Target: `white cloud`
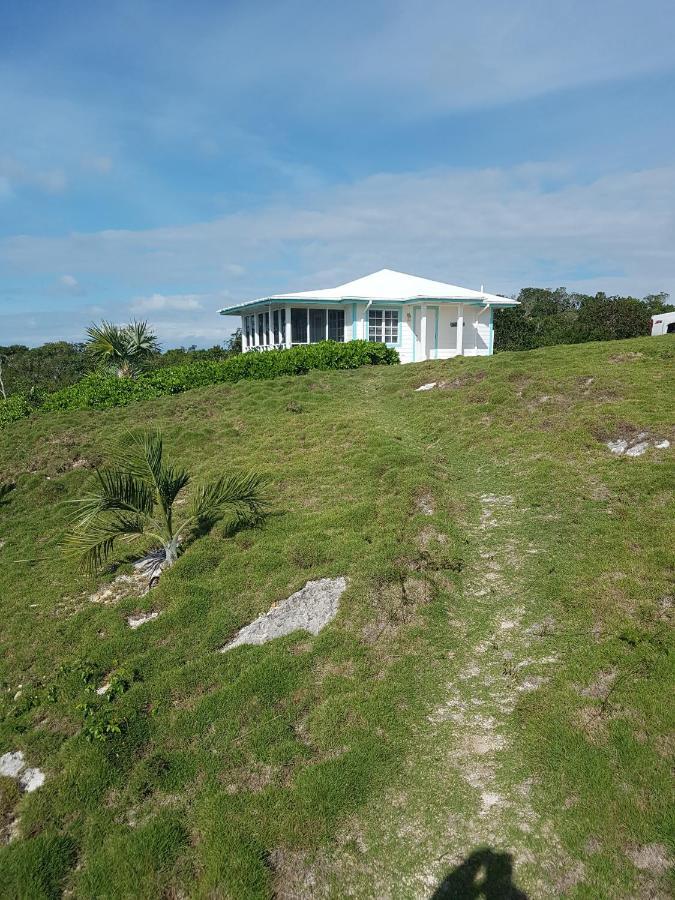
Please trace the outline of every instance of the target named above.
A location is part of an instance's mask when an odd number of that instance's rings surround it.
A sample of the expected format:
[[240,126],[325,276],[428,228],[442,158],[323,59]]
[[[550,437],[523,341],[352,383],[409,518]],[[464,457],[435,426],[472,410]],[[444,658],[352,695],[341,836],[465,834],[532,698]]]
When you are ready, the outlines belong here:
[[164,295],[159,293],[155,293],[148,297],[138,297],[131,304],[130,309],[135,312],[142,312],[162,310],[195,310],[202,309],[202,304],[197,295]]
[[62,274],[58,280],[59,286],[71,295],[80,295],[84,293],[83,289],[76,277],[71,274]]
[[139,231],[112,230],[61,237],[14,236],[0,241],[0,259],[15,273],[51,272],[65,262],[76,271],[124,284],[131,295],[148,288],[177,286],[178,292],[145,296],[158,310],[167,296],[186,306],[196,300],[206,309],[219,301],[214,295],[182,293],[186,285],[199,283],[218,293],[228,281],[223,272],[222,248],[244,268],[235,299],[259,296],[265,292],[335,283],[385,266],[476,287],[483,283],[489,291],[510,293],[527,284],[562,284],[643,294],[664,289],[675,294],[675,166],[609,174],[590,182],[576,181],[557,164],[473,170],[437,169],[418,173],[377,175],[346,185],[311,192],[293,202],[277,202],[259,209],[235,213],[211,221]]

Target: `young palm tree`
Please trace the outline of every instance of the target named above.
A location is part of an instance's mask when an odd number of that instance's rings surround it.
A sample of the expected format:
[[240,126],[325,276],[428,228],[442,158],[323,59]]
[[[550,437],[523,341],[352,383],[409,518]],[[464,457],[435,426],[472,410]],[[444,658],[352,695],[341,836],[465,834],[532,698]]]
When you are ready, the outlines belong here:
[[147,322],[133,322],[125,326],[119,326],[103,320],[100,325],[93,324],[87,328],[88,339],[85,349],[95,364],[114,373],[119,377],[134,377],[147,363],[151,356],[160,351],[159,344],[156,336],[150,329]]
[[223,476],[215,481],[198,486],[193,494],[187,517],[177,526],[174,520],[174,507],[177,496],[190,484],[190,476],[186,470],[168,465],[164,460],[162,435],[158,432],[133,435],[130,449],[117,455],[114,467],[96,471],[96,482],[89,493],[74,502],[79,508],[73,527],[65,541],[65,547],[79,556],[83,567],[92,572],[100,568],[110,556],[118,540],[130,541],[149,538],[156,546],[144,559],[144,568],[152,582],[161,571],[175,562],[186,539],[206,532],[229,512],[237,522],[261,519],[269,503],[263,491],[267,480],[256,474]]

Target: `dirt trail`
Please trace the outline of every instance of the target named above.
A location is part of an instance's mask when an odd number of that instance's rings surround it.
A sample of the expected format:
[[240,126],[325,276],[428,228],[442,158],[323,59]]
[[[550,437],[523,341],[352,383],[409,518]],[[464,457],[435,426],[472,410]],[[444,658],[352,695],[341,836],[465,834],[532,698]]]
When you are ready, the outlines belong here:
[[524,628],[522,623],[528,611],[521,606],[526,565],[539,549],[520,540],[522,516],[528,515],[511,496],[481,495],[479,521],[467,526],[479,558],[464,580],[464,597],[473,599],[474,620],[467,624],[467,650],[455,660],[449,658],[445,700],[429,715],[428,726],[420,731],[418,750],[408,764],[408,777],[401,778],[399,787],[344,830],[333,858],[318,862],[312,876],[313,896],[335,896],[338,884],[343,896],[390,898],[430,898],[448,873],[481,847],[512,856],[514,886],[537,898],[562,897],[584,878],[584,863],[568,858],[551,823],[536,815],[529,796],[537,788],[533,778],[519,778],[518,749],[513,737],[512,715],[521,692],[535,691],[545,683],[557,657],[545,654],[539,635],[551,627],[551,621]]

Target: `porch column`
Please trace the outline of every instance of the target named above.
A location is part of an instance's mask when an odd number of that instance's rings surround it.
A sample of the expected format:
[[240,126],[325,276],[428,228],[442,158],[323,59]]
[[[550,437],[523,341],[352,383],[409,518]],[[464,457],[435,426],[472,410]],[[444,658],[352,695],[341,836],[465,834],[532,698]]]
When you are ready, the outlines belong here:
[[421,343],[421,358],[425,360],[427,359],[427,305],[424,303],[421,307],[420,341]]
[[285,312],[285,334],[284,338],[286,347],[289,348],[291,347],[292,334],[291,329],[291,307],[286,305]]
[[464,318],[463,313],[464,309],[463,304],[459,304],[458,308],[457,327],[457,354],[462,356],[463,350],[463,334]]

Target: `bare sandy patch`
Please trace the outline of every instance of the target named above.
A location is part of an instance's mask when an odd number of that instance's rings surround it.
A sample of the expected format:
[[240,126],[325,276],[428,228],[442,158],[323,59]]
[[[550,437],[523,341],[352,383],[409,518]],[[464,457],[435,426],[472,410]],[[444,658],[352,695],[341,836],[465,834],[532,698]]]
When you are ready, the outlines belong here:
[[664,844],[658,843],[643,845],[632,845],[626,848],[624,852],[636,868],[642,871],[648,871],[653,874],[659,875],[664,874],[672,867],[672,861],[668,849]]
[[347,580],[343,575],[336,578],[327,578],[307,582],[304,587],[271,608],[268,612],[240,630],[234,638],[221,648],[219,652],[225,652],[243,644],[260,645],[298,630],[304,630],[315,636],[337,615],[340,599],[347,586]]

